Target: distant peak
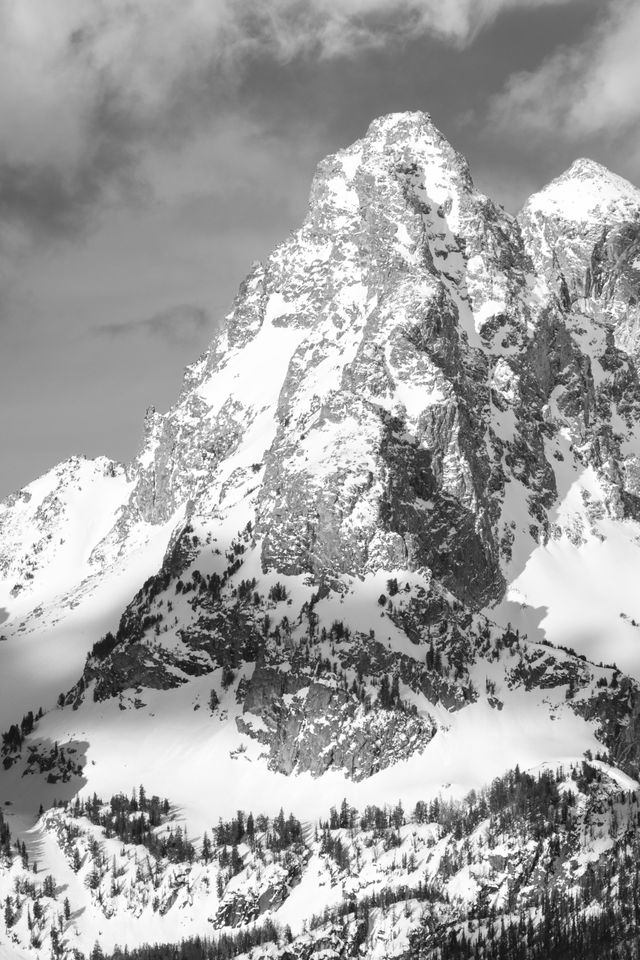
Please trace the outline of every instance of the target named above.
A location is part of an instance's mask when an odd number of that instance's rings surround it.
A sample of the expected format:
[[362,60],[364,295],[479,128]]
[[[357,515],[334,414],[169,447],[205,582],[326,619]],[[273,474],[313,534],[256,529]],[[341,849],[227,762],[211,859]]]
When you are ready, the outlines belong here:
[[522,212],[539,212],[571,221],[582,222],[603,216],[623,218],[640,214],[640,190],[629,181],[597,162],[588,158],[577,158],[567,170],[530,198]]

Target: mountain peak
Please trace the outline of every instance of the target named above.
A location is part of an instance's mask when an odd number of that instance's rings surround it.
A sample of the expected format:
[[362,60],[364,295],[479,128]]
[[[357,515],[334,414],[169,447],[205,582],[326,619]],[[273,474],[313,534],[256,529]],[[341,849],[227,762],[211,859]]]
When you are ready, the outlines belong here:
[[596,161],[586,158],[577,158],[567,170],[530,198],[523,209],[528,212],[539,212],[555,218],[577,222],[585,222],[604,217],[616,219],[636,218],[640,213],[640,190],[627,180]]
[[466,160],[450,143],[433,121],[430,114],[424,111],[407,111],[386,114],[374,120],[369,126],[364,139],[364,143],[377,144],[382,143],[385,148],[390,147],[404,151],[427,164],[446,165],[462,174],[466,181],[470,181],[469,167]]
[[375,119],[370,123],[366,135],[368,139],[396,132],[400,134],[415,133],[417,134],[434,131],[439,134],[439,132],[435,126],[429,113],[422,111],[400,111],[383,115]]
[[618,178],[616,174],[600,163],[590,158],[581,157],[576,159],[558,179],[597,179]]
[[333,236],[345,229],[346,219],[357,217],[363,208],[379,202],[389,211],[395,205],[395,219],[402,215],[400,211],[409,196],[413,197],[411,211],[415,212],[415,204],[446,205],[447,222],[454,232],[459,229],[460,201],[473,193],[473,183],[467,162],[438,129],[427,112],[416,111],[390,113],[373,120],[364,137],[321,161],[317,169],[311,191],[310,206],[313,229],[327,231]]

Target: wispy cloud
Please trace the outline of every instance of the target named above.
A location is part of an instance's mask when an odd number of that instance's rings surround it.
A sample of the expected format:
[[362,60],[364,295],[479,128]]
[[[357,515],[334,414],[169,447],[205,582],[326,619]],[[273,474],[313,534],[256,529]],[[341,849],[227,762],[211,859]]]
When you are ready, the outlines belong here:
[[604,134],[622,138],[632,133],[640,150],[640,137],[636,137],[640,111],[640,58],[638,54],[638,40],[640,36],[640,7],[636,0],[614,0],[605,10],[605,17],[582,43],[562,48],[544,61],[536,70],[514,75],[491,106],[492,123],[504,130],[527,131],[535,135],[572,140]]
[[91,334],[105,337],[114,338],[138,336],[159,338],[170,344],[191,344],[201,339],[206,334],[209,338],[214,331],[214,325],[207,311],[198,306],[183,304],[163,310],[147,318],[130,322],[118,322],[103,324],[94,328]]
[[3,55],[0,61],[0,215],[6,221],[21,223],[30,235],[42,238],[78,231],[95,205],[112,197],[135,197],[143,187],[144,157],[150,150],[180,145],[197,130],[234,106],[233,92],[246,65],[261,57],[284,63],[299,57],[329,59],[417,36],[432,35],[459,46],[471,43],[478,32],[507,8],[561,4],[570,0],[283,0],[262,3],[257,0],[73,0],[55,4],[47,0],[0,0],[0,34],[3,39]]

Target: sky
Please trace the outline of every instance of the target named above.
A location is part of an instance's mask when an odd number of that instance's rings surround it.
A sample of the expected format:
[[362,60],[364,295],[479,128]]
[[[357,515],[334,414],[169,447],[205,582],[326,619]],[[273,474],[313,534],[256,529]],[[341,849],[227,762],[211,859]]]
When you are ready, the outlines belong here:
[[468,158],[476,185],[513,212],[534,192],[581,156],[590,156],[640,185],[640,4],[635,0],[268,0],[4,0],[0,0],[0,498],[24,485],[57,462],[75,454],[131,460],[140,444],[145,408],[167,409],[178,395],[184,366],[204,351],[231,306],[236,289],[253,262],[263,258],[303,220],[315,165],[326,155],[362,136],[373,117],[392,111],[426,109],[448,139]]

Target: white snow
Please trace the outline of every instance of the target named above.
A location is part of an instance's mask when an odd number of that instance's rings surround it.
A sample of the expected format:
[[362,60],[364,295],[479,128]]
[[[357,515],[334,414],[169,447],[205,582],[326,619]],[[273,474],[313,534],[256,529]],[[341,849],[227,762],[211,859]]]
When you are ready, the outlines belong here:
[[[116,630],[123,609],[147,577],[160,566],[175,519],[166,524],[144,529],[145,537],[108,576],[94,584],[94,589],[84,598],[67,610],[54,607],[30,632],[15,633],[0,643],[0,676],[2,680],[2,695],[0,699],[0,730],[6,730],[10,724],[18,721],[28,709],[51,708],[60,692],[66,692],[79,678],[88,649],[108,630]],[[62,567],[61,576],[68,577],[70,572]],[[51,580],[55,584],[55,576],[52,572]]]
[[549,641],[569,646],[596,662],[615,663],[622,670],[640,680],[640,626],[633,626],[632,619],[640,625],[640,596],[637,585],[640,574],[640,528],[636,523],[607,521],[608,535],[604,541],[592,536],[576,546],[565,536],[533,550],[523,571],[509,587],[505,601],[489,613],[500,622],[510,621],[533,639],[542,633]]
[[640,191],[629,181],[591,160],[576,160],[567,171],[529,199],[524,211],[562,218],[581,223],[587,223],[601,217],[633,218],[640,209]]

